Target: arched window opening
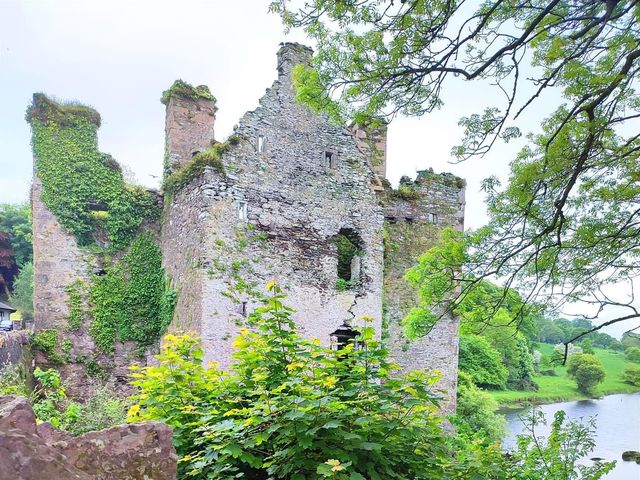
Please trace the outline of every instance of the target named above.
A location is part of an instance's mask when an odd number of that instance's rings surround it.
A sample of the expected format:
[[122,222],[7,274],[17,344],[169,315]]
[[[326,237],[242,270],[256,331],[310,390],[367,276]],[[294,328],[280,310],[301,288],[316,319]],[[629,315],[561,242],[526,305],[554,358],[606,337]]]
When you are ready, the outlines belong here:
[[335,237],[337,249],[338,262],[337,267],[337,277],[336,288],[339,290],[347,290],[358,286],[360,282],[361,260],[363,254],[362,241],[358,234],[354,231],[350,229],[341,229],[339,233]]

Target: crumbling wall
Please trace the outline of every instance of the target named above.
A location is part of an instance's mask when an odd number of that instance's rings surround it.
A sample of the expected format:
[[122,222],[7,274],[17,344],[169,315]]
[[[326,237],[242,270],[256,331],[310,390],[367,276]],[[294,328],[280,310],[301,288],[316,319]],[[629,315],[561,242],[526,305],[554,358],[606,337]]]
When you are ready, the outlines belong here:
[[448,226],[462,231],[464,219],[464,180],[449,174],[436,175],[431,171],[420,172],[415,182],[404,179],[398,190],[384,192],[385,216],[384,304],[385,318],[385,333],[392,358],[405,372],[417,369],[438,370],[442,376],[439,386],[446,394],[441,409],[449,414],[455,412],[458,356],[458,317],[446,316],[440,320],[427,336],[408,342],[404,336],[401,321],[418,300],[417,292],[406,284],[403,278],[406,271],[415,264],[419,256],[438,242],[441,229]]
[[178,79],[163,95],[163,101],[166,105],[166,151],[167,155],[165,169],[169,172],[188,163],[195,154],[209,148],[214,138],[214,128],[216,107],[215,100],[206,86],[191,87]]
[[[89,288],[124,256],[132,239],[141,231],[153,231],[157,229],[152,213],[160,210],[158,195],[124,183],[119,165],[110,156],[97,151],[97,130],[101,119],[95,110],[79,105],[62,105],[36,93],[26,116],[32,126],[34,154],[34,173],[31,198],[32,213],[34,273],[34,334],[32,339],[35,364],[44,368],[53,367],[59,370],[71,396],[79,399],[89,396],[97,384],[96,377],[108,382],[117,390],[128,391],[129,364],[146,362],[144,353],[134,342],[117,342],[110,351],[98,348],[92,330],[92,310],[89,304]],[[112,292],[114,297],[124,292]]]
[[[204,235],[200,269],[202,281],[201,331],[207,358],[228,366],[231,350],[231,342],[246,314],[258,303],[265,284],[274,277],[288,295],[287,303],[296,309],[295,320],[303,335],[319,339],[328,345],[330,335],[343,321],[367,315],[373,317],[375,326],[380,332],[383,252],[383,213],[373,189],[377,179],[369,166],[367,156],[358,147],[350,131],[333,123],[325,115],[317,115],[296,101],[291,79],[292,68],[310,60],[310,50],[297,44],[286,44],[278,53],[278,78],[260,101],[257,109],[244,115],[234,133],[234,141],[222,155],[224,173],[211,169],[207,170],[189,187],[175,194],[172,212],[188,211],[192,218],[199,217]],[[335,238],[342,228],[356,232],[362,248],[360,283],[343,291],[337,288],[337,250]],[[166,228],[165,244],[180,242],[177,228],[171,236]],[[178,289],[185,288],[182,275],[173,275]],[[166,222],[182,222],[172,213]]]

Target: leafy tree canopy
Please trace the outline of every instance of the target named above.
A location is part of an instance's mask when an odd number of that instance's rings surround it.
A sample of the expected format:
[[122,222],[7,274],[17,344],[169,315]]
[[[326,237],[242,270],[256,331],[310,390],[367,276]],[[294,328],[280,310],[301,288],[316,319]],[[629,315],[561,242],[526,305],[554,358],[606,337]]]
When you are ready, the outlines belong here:
[[30,207],[28,203],[16,204],[0,204],[0,231],[8,234],[15,258],[15,263],[20,266],[32,260],[32,239],[31,216]]
[[[317,44],[314,82],[321,81],[345,112],[361,123],[374,116],[423,115],[443,106],[441,94],[454,78],[493,84],[504,96],[504,103],[460,119],[465,138],[451,152],[459,161],[484,154],[500,139],[507,141],[521,135],[516,123],[520,115],[552,87],[563,99],[512,162],[508,183],[502,188],[496,178],[487,178],[483,185],[488,197],[489,222],[486,227],[458,238],[460,254],[440,263],[445,269],[425,271],[423,281],[442,280],[443,271],[452,280],[433,291],[431,307],[440,305],[452,296],[465,295],[483,278],[500,278],[504,287],[522,286],[528,297],[560,309],[566,302],[587,301],[602,309],[614,303],[630,310],[607,323],[640,317],[640,313],[631,303],[631,296],[615,299],[604,293],[607,285],[631,281],[639,272],[640,137],[637,122],[640,115],[640,97],[634,88],[640,66],[640,6],[633,0],[572,2],[565,0],[537,0],[515,3],[502,0],[440,2],[425,0],[388,1],[366,0],[313,0],[303,3],[275,0],[270,8],[281,15],[287,27],[301,27]],[[326,104],[326,94],[316,105]],[[457,275],[462,265],[466,276]]]

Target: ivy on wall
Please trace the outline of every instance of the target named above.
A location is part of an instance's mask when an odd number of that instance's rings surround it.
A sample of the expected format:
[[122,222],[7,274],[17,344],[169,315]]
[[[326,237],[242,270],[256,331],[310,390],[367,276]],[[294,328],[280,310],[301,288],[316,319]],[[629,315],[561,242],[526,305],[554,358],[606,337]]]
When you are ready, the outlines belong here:
[[140,187],[128,185],[124,182],[120,166],[111,156],[99,152],[97,144],[97,129],[100,124],[100,115],[92,109],[78,105],[62,105],[49,99],[44,94],[35,94],[32,106],[27,110],[27,119],[32,125],[32,142],[37,173],[42,182],[42,201],[56,216],[64,228],[75,235],[80,245],[87,246],[95,243],[96,235],[105,231],[110,249],[116,251],[127,247],[145,220],[153,221],[159,218],[160,210],[154,195]]
[[134,341],[142,348],[155,343],[171,321],[177,297],[176,292],[167,288],[164,273],[161,262],[162,258],[161,251],[148,232],[135,238],[130,248],[123,258],[107,271],[105,275],[97,277],[90,289],[89,300],[93,321],[89,330],[97,345],[105,352],[113,352],[115,341]]
[[100,116],[95,110],[79,105],[57,103],[40,94],[36,94],[26,116],[32,127],[32,142],[37,173],[42,183],[42,200],[66,230],[75,236],[80,246],[93,247],[104,268],[103,274],[91,277],[88,281],[75,280],[67,288],[69,312],[65,329],[42,330],[34,338],[33,345],[55,363],[71,362],[70,350],[74,344],[64,338],[66,332],[83,332],[86,318],[93,318],[88,330],[101,352],[112,353],[116,341],[134,341],[141,349],[156,342],[172,319],[177,294],[167,287],[161,262],[162,255],[150,232],[139,233],[159,218],[161,207],[156,196],[143,188],[126,184],[120,167],[114,159],[98,151],[97,138]]

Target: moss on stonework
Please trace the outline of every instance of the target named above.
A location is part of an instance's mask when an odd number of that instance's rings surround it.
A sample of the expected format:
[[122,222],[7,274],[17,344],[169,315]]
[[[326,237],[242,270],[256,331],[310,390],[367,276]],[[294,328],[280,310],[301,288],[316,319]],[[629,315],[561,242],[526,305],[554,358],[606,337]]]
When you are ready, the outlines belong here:
[[161,98],[161,102],[166,106],[172,96],[178,96],[195,101],[202,99],[207,100],[216,101],[216,98],[211,93],[209,89],[206,85],[200,85],[195,87],[180,79],[179,79],[174,82],[170,88],[164,91]]
[[44,94],[40,93],[33,94],[33,104],[27,108],[26,121],[32,124],[35,120],[45,124],[55,124],[61,127],[71,126],[75,125],[81,120],[87,121],[95,126],[96,128],[100,126],[101,120],[99,113],[93,108],[76,103],[68,103],[62,104],[50,99]]
[[31,339],[31,346],[36,350],[44,354],[48,361],[54,364],[64,364],[68,360],[64,357],[68,357],[68,352],[60,352],[60,348],[58,340],[58,332],[54,329],[45,329],[37,332]]
[[389,192],[390,197],[394,198],[398,198],[403,200],[412,201],[418,200],[424,196],[423,193],[415,189],[415,187],[407,185],[401,185],[396,189],[391,189]]
[[166,193],[175,193],[186,186],[203,173],[206,167],[210,167],[219,173],[225,175],[225,170],[224,165],[221,159],[223,154],[239,143],[239,137],[234,135],[229,138],[226,142],[216,144],[212,147],[204,151],[198,153],[185,165],[178,168],[172,173],[165,177],[163,187]]
[[466,182],[464,179],[450,173],[435,173],[430,167],[430,169],[418,171],[416,183],[426,184],[434,182],[442,184],[449,187],[454,187],[460,189],[464,188],[466,186]]

